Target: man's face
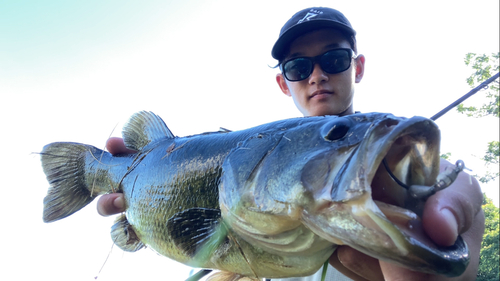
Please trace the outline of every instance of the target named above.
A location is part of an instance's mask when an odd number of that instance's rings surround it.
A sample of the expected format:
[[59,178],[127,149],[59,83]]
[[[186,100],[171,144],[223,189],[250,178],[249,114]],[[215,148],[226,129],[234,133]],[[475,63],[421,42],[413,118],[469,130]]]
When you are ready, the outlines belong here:
[[[319,64],[315,64],[312,74],[307,78],[303,80],[294,82],[288,81],[281,73],[277,75],[276,79],[283,93],[292,97],[296,106],[301,112],[305,116],[340,115],[346,115],[354,113],[353,106],[354,83],[360,83],[364,72],[364,56],[358,56],[358,58],[352,61],[350,68],[343,72],[334,74],[329,74],[322,70]],[[284,61],[297,57],[313,57],[321,55],[330,50],[341,48],[352,48],[347,40],[339,31],[332,29],[322,29],[302,35],[290,43],[289,54]]]

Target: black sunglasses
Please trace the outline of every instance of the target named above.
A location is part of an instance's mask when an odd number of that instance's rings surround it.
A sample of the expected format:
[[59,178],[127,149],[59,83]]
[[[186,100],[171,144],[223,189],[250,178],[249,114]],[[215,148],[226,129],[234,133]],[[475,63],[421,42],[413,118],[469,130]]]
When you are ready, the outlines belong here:
[[341,48],[328,51],[321,55],[313,57],[299,57],[291,59],[283,63],[281,69],[283,74],[288,81],[300,81],[308,78],[312,73],[314,68],[314,64],[319,63],[321,69],[327,73],[331,74],[340,73],[350,68],[352,58],[356,58],[351,49],[345,48]]

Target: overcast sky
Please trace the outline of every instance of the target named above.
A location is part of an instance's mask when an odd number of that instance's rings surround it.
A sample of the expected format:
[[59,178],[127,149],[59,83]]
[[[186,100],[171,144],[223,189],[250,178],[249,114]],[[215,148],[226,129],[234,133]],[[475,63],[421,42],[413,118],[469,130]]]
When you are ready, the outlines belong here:
[[[94,280],[95,275],[100,280],[184,280],[190,269],[146,250],[131,254],[113,247],[109,234],[113,218],[101,218],[95,210],[95,203],[69,218],[48,225],[42,222],[42,201],[48,186],[41,169],[38,153],[45,144],[56,141],[73,141],[103,147],[109,135],[119,136],[123,124],[132,113],[142,110],[150,110],[161,116],[174,134],[180,136],[216,130],[220,127],[237,130],[281,119],[300,116],[291,99],[282,94],[275,82],[276,69],[268,67],[277,64],[269,54],[281,27],[295,12],[306,7],[302,1],[186,1],[0,1],[0,80],[3,160],[0,164],[3,185],[0,208],[3,218],[1,237],[4,244],[2,251],[9,261],[2,265],[3,280]],[[431,116],[470,90],[465,80],[472,71],[462,62],[467,52],[490,53],[499,51],[499,0],[476,0],[472,1],[308,1],[307,6],[329,6],[343,11],[357,32],[358,51],[366,56],[365,76],[356,89],[355,110],[389,112],[399,116]],[[442,152],[452,152],[452,161],[462,158],[474,173],[484,171],[483,163],[477,159],[483,155],[487,142],[499,138],[498,118],[472,119],[451,112],[436,121],[442,131]],[[498,205],[499,182],[481,186]],[[470,102],[479,104],[483,99],[479,92]],[[110,256],[99,274],[109,252]]]

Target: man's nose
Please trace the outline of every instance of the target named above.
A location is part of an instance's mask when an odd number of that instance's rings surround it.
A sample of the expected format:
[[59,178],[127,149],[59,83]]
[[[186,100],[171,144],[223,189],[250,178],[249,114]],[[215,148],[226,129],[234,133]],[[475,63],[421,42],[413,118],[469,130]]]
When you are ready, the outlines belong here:
[[320,84],[320,83],[328,81],[328,77],[327,73],[323,71],[319,64],[314,64],[313,68],[313,72],[311,74],[309,78],[309,84]]

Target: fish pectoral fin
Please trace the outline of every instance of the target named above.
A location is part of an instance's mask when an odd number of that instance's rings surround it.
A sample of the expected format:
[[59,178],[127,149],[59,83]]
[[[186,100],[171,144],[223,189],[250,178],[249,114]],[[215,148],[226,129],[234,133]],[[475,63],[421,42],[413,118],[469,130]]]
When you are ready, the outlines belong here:
[[142,111],[132,115],[128,122],[124,127],[122,133],[125,144],[127,148],[138,151],[142,150],[145,146],[154,141],[169,138],[175,138],[175,137],[160,117],[151,112]]
[[210,257],[215,250],[225,241],[227,241],[227,229],[221,221],[221,213],[219,209],[201,208],[191,208],[173,215],[167,222],[167,230],[170,234],[173,240],[175,245],[193,259],[190,265],[203,267],[203,265]]
[[146,246],[139,239],[132,226],[128,221],[125,215],[121,215],[115,220],[115,224],[112,227],[111,234],[113,242],[121,249],[128,252],[133,252],[137,251],[141,249]]

